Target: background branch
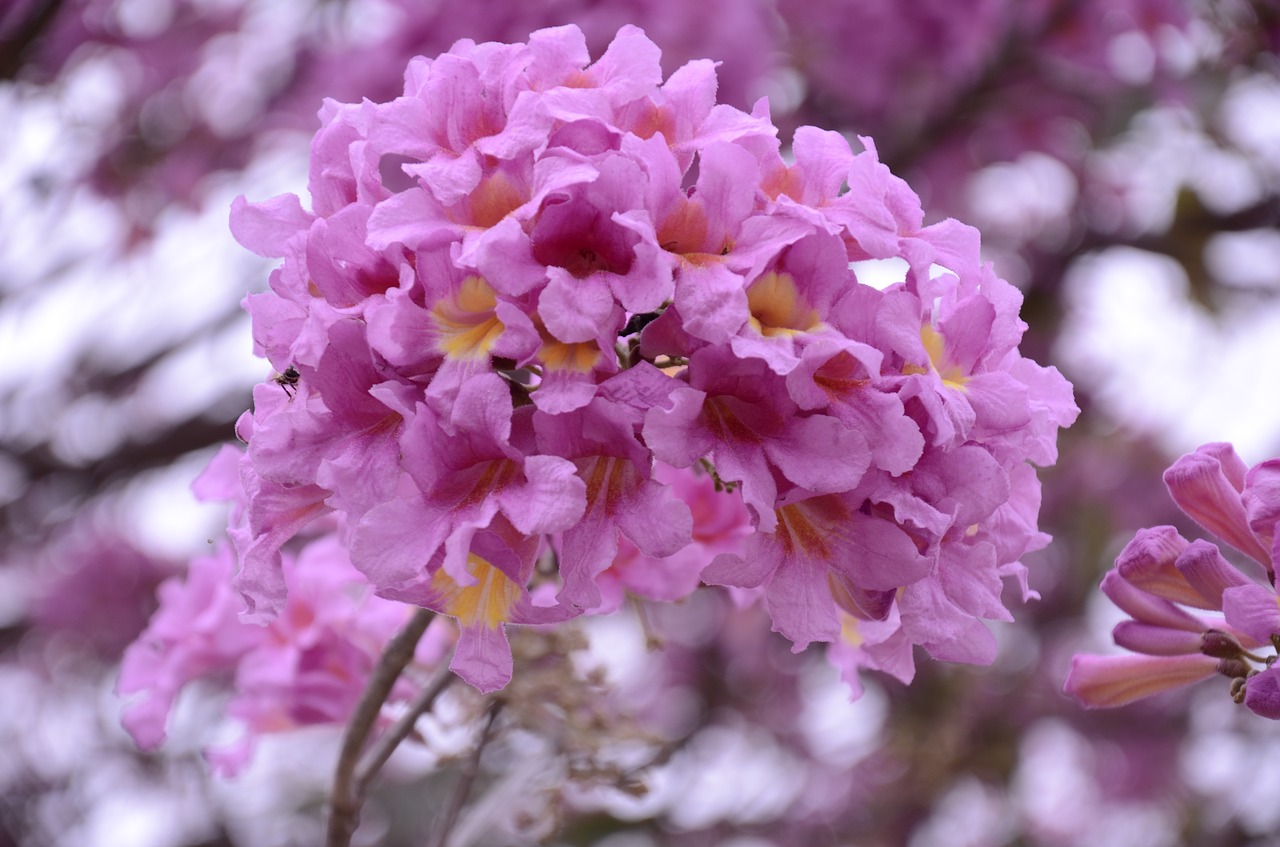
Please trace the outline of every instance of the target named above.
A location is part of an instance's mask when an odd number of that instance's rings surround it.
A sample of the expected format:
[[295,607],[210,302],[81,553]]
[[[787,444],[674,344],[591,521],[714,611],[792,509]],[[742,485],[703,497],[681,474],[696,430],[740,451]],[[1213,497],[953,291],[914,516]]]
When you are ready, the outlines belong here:
[[363,796],[357,789],[355,770],[362,750],[382,707],[400,675],[411,660],[417,645],[434,615],[433,611],[419,608],[404,628],[389,643],[363,692],[345,732],[330,797],[331,806],[326,844],[330,847],[347,847],[358,825]]
[[479,764],[483,751],[491,737],[492,730],[502,706],[503,701],[495,699],[489,707],[486,721],[476,746],[471,755],[464,764],[459,781],[452,795],[442,823],[434,843],[434,847],[448,847],[448,839],[473,787],[479,771]]

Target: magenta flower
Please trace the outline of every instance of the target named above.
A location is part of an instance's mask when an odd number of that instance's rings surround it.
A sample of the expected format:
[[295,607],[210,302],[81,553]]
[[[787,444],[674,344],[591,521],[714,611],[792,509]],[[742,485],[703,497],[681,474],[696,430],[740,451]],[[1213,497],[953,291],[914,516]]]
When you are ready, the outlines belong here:
[[1102,590],[1131,618],[1116,625],[1112,634],[1117,645],[1140,655],[1074,657],[1064,689],[1088,707],[1116,706],[1220,674],[1232,679],[1232,697],[1259,715],[1280,719],[1280,699],[1272,666],[1276,657],[1257,654],[1265,646],[1280,650],[1280,603],[1274,585],[1274,562],[1271,555],[1280,490],[1274,484],[1277,463],[1274,459],[1249,469],[1228,443],[1210,443],[1178,459],[1163,476],[1174,501],[1199,524],[1263,567],[1269,584],[1262,584],[1226,559],[1217,545],[1205,540],[1187,541],[1171,526],[1141,530],[1119,555],[1115,569],[1103,577]]
[[512,677],[513,658],[505,633],[505,624],[542,624],[559,622],[569,616],[564,607],[536,605],[527,588],[539,551],[539,539],[518,533],[507,521],[500,519],[470,539],[463,580],[456,578],[441,564],[444,554],[438,554],[418,578],[381,591],[382,596],[431,609],[454,618],[459,632],[457,645],[450,667],[464,680],[485,693],[504,688]]
[[618,541],[618,551],[607,569],[596,577],[596,585],[602,596],[601,605],[590,612],[601,613],[616,609],[627,594],[659,601],[675,601],[688,596],[699,586],[702,572],[715,557],[723,553],[740,553],[743,542],[753,532],[749,512],[735,492],[727,492],[701,467],[679,470],[658,461],[655,465],[652,480],[670,486],[673,493],[688,505],[692,519],[692,540],[674,554],[658,557],[647,554],[624,534]]
[[[826,641],[846,674],[865,666],[910,679],[914,644],[945,660],[990,662],[995,644],[983,621],[1011,618],[1000,597],[1006,576],[1027,583],[1020,557],[1048,541],[1035,527],[1040,491],[1032,465],[1055,461],[1055,432],[1078,414],[1065,379],[1018,354],[1020,295],[980,262],[977,232],[953,220],[926,226],[919,198],[881,163],[869,138],[856,155],[839,135],[808,127],[796,132],[793,164],[787,164],[765,101],[748,113],[717,102],[714,64],[697,60],[663,78],[658,48],[637,27],[625,27],[593,63],[583,33],[573,26],[539,30],[522,44],[458,42],[444,55],[410,61],[402,95],[387,102],[325,103],[312,148],[309,210],[294,196],[234,204],[231,229],[249,250],[283,259],[266,293],[247,299],[257,348],[289,382],[265,381],[237,429],[248,451],[219,458],[203,484],[236,501],[230,527],[241,570],[233,579],[257,621],[279,620],[294,601],[289,575],[296,535],[335,528],[344,553],[380,598],[419,605],[456,621],[460,638],[450,667],[483,692],[503,687],[515,673],[506,631],[614,609],[625,591],[660,601],[684,597],[702,581],[758,592],[777,629],[797,646]],[[908,271],[884,292],[860,284],[850,262],[901,258]],[[363,664],[334,659],[354,679]]]
[[[220,544],[211,555],[194,558],[184,575],[170,578],[159,589],[160,606],[147,628],[126,651],[116,690],[127,698],[121,721],[140,747],[153,750],[165,740],[167,719],[181,691],[193,682],[204,679],[224,684],[233,679],[226,714],[243,729],[240,738],[229,746],[206,751],[217,771],[232,775],[249,761],[256,739],[263,734],[314,724],[341,725],[347,721],[384,644],[410,616],[406,605],[376,596],[364,576],[352,567],[340,532],[312,536],[296,553],[281,554],[277,573],[285,584],[280,609],[265,626],[253,623],[244,600],[232,582],[237,557],[229,545]],[[244,460],[236,447],[226,447],[214,459],[194,486],[200,499],[232,501],[233,520],[244,515],[246,494],[236,476]],[[424,667],[436,664],[455,636],[455,629],[443,625],[417,647],[416,658]],[[392,696],[407,701],[414,687],[402,682]]]

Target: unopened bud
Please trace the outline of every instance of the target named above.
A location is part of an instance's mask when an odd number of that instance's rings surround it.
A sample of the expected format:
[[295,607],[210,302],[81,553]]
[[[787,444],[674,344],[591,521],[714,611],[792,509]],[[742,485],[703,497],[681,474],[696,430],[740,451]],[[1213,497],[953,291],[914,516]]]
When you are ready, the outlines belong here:
[[1243,647],[1233,635],[1217,629],[1211,629],[1204,632],[1201,637],[1200,652],[1207,656],[1227,660],[1238,660],[1243,659],[1244,655]]
[[1233,678],[1230,685],[1230,693],[1233,700],[1237,705],[1243,704],[1246,692],[1246,679],[1242,677]]
[[1232,678],[1244,678],[1249,674],[1250,668],[1248,664],[1241,659],[1222,659],[1218,664],[1216,669],[1219,674]]

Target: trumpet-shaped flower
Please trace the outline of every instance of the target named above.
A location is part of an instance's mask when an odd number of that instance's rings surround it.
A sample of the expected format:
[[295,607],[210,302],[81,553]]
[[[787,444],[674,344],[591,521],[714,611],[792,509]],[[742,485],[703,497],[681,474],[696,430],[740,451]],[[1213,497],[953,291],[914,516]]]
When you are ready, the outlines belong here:
[[[594,62],[581,31],[570,26],[536,31],[522,44],[458,42],[443,56],[411,60],[401,95],[387,102],[325,103],[311,149],[310,206],[291,196],[233,204],[232,233],[253,252],[282,259],[265,293],[247,298],[256,346],[282,377],[261,384],[237,430],[248,450],[218,458],[202,485],[234,499],[230,531],[240,566],[233,583],[257,620],[275,626],[296,602],[292,563],[309,531],[328,530],[378,601],[417,604],[457,621],[456,673],[485,692],[504,686],[515,672],[506,629],[615,609],[624,590],[659,601],[683,597],[702,581],[754,591],[795,648],[822,640],[847,674],[866,666],[910,679],[914,644],[945,660],[990,661],[994,642],[983,621],[1010,618],[1000,598],[1004,578],[1016,577],[1029,597],[1022,557],[1048,541],[1035,527],[1040,493],[1032,464],[1055,460],[1054,435],[1077,414],[1065,379],[1020,356],[1019,294],[979,260],[977,232],[953,220],[927,226],[918,196],[880,162],[870,138],[856,154],[842,137],[810,126],[796,131],[789,165],[764,100],[748,112],[715,102],[715,65],[696,60],[662,80],[659,48],[636,27],[625,27]],[[862,284],[850,263],[871,258],[904,260],[905,277],[882,292]],[[307,678],[304,713],[331,716],[347,707],[325,678]],[[331,658],[354,681],[368,665],[359,654]],[[1264,523],[1274,515],[1250,506],[1248,520]]]
[[[1263,717],[1280,718],[1272,656],[1258,655],[1263,647],[1280,650],[1280,603],[1272,579],[1264,585],[1227,560],[1216,544],[1206,540],[1187,541],[1171,526],[1141,530],[1119,555],[1115,569],[1105,576],[1101,588],[1131,618],[1117,625],[1112,634],[1117,645],[1140,655],[1134,656],[1076,656],[1064,689],[1088,707],[1116,706],[1220,673],[1232,679],[1232,697]],[[1177,460],[1163,475],[1171,496],[1190,517],[1273,574],[1268,531],[1273,525],[1264,519],[1258,524],[1263,533],[1256,532],[1248,516],[1275,513],[1277,488],[1271,484],[1275,460],[1249,468],[1229,444],[1212,442]]]

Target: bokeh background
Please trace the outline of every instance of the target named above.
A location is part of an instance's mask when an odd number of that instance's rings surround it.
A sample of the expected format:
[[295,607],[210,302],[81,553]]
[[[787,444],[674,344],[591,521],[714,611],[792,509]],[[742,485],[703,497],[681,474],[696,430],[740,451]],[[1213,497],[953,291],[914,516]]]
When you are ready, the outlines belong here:
[[[882,159],[922,196],[929,221],[955,216],[981,229],[986,257],[1026,294],[1024,354],[1058,367],[1073,381],[1083,416],[1062,438],[1059,466],[1045,471],[1042,526],[1056,541],[1028,561],[1041,598],[998,629],[1002,654],[991,669],[923,663],[912,687],[874,678],[856,704],[817,652],[794,655],[759,616],[708,592],[677,608],[652,610],[647,624],[668,646],[652,653],[632,616],[594,620],[588,630],[610,682],[607,714],[587,729],[519,736],[484,761],[484,788],[451,844],[660,845],[1080,845],[1280,845],[1280,728],[1232,705],[1222,680],[1113,712],[1084,712],[1059,692],[1071,652],[1103,649],[1116,614],[1096,591],[1097,580],[1136,528],[1167,522],[1195,532],[1166,497],[1159,474],[1174,457],[1206,441],[1232,441],[1250,465],[1280,453],[1280,5],[1263,0],[70,0],[2,0],[0,21],[0,845],[315,845],[338,729],[323,727],[274,737],[236,780],[211,777],[200,753],[220,719],[216,689],[183,699],[168,746],[143,756],[119,728],[114,682],[121,650],[145,625],[157,585],[223,530],[223,513],[193,501],[187,488],[272,369],[254,356],[242,296],[264,288],[269,267],[233,242],[226,227],[231,199],[305,192],[307,146],[321,99],[394,98],[409,56],[443,52],[457,39],[519,41],[541,26],[578,23],[597,56],[622,23],[637,23],[662,47],[666,72],[700,56],[719,60],[720,100],[744,108],[766,95],[784,136],[806,123],[874,138]],[[444,721],[430,749],[402,750],[365,816],[363,843],[418,844],[466,746]],[[633,742],[634,720],[658,714],[670,734],[662,760],[633,791],[582,783],[572,765],[589,748]]]

